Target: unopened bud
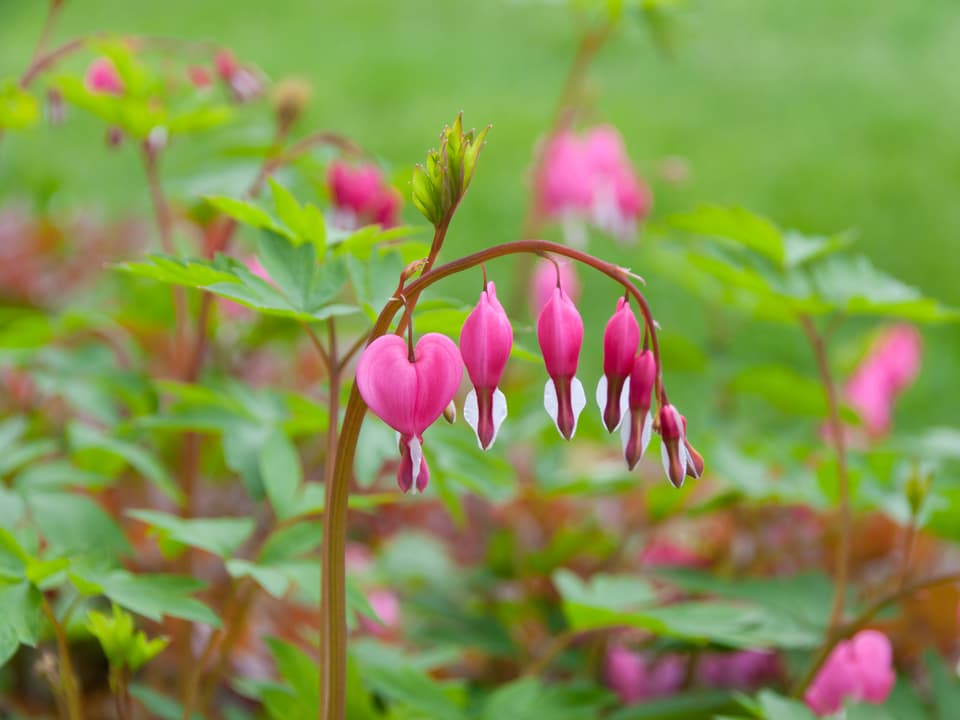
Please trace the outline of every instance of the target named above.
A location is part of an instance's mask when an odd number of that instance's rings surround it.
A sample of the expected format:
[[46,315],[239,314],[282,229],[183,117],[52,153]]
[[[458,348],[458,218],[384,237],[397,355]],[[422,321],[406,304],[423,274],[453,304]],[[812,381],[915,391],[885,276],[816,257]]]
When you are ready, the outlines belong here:
[[451,402],[448,404],[443,413],[443,418],[450,424],[455,424],[457,416],[457,412],[455,403],[452,399]]
[[932,485],[934,474],[931,468],[915,465],[912,470],[906,484],[905,491],[906,497],[910,508],[911,516],[916,517],[920,512],[926,500]]
[[273,94],[273,100],[278,130],[281,134],[285,134],[297,120],[311,100],[312,88],[308,81],[298,78],[288,78],[278,84]]
[[117,148],[121,146],[125,138],[125,135],[122,129],[116,126],[110,126],[107,131],[106,138],[106,143],[109,148]]
[[163,126],[156,126],[149,132],[145,141],[145,147],[148,153],[155,156],[161,152],[166,147],[169,136],[167,129]]

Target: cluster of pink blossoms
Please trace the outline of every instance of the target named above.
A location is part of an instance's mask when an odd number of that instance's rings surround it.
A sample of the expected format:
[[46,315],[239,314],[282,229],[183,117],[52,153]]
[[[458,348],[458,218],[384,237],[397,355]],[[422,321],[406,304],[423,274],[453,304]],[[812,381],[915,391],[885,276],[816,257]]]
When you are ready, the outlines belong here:
[[[443,334],[427,333],[415,345],[394,334],[377,338],[363,351],[357,369],[357,387],[370,409],[399,434],[400,462],[397,481],[402,491],[425,490],[430,473],[422,452],[423,432],[444,413],[459,388],[464,366],[474,388],[467,394],[462,414],[476,434],[480,448],[489,449],[507,415],[507,401],[499,386],[514,341],[511,323],[496,296],[494,282],[488,282],[462,328],[459,348]],[[703,460],[686,438],[686,420],[665,398],[660,404],[656,424],[651,409],[659,371],[653,352],[640,348],[640,327],[626,298],[619,298],[615,313],[606,326],[603,347],[604,374],[595,393],[605,427],[611,433],[620,426],[624,455],[631,470],[639,461],[656,426],[660,429],[663,465],[670,481],[679,488],[686,476],[699,477],[703,470]],[[584,387],[576,375],[583,338],[583,321],[574,303],[562,286],[562,274],[558,267],[555,283],[538,314],[537,335],[548,377],[544,390],[544,406],[563,438],[572,439],[586,402]]]
[[591,129],[581,136],[569,131],[554,134],[544,149],[536,183],[537,205],[543,216],[563,224],[570,242],[581,246],[585,238],[582,225],[588,222],[622,240],[627,240],[635,233],[636,227],[648,214],[652,203],[651,191],[636,175],[628,157],[620,134],[612,126],[600,126]]
[[398,225],[401,198],[397,190],[386,182],[379,168],[374,165],[368,164],[353,167],[335,161],[328,169],[327,180],[334,211],[331,220],[331,224],[344,230],[353,230],[368,224],[378,224],[385,229]]
[[817,715],[824,716],[839,712],[847,700],[877,704],[885,702],[896,680],[892,664],[893,653],[890,641],[883,633],[875,630],[862,630],[850,639],[837,644],[804,695],[805,702]]

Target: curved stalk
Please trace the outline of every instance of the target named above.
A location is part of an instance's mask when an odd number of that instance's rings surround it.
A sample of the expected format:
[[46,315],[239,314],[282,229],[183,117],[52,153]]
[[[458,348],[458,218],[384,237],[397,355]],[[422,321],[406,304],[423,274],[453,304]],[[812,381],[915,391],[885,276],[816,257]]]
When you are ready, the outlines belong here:
[[[321,717],[325,720],[345,720],[346,655],[347,645],[345,551],[349,487],[359,434],[367,407],[354,380],[347,404],[332,476],[326,479],[322,556],[323,560],[321,598]],[[520,240],[491,247],[437,267],[423,274],[402,289],[407,297],[415,297],[438,281],[499,257],[526,253],[541,254],[549,252],[565,256],[594,268],[623,286],[635,300],[650,330],[651,346],[657,368],[655,394],[660,404],[664,397],[659,346],[651,311],[645,297],[633,283],[627,270],[561,244],[539,240]],[[368,336],[371,341],[387,333],[393,318],[404,304],[397,296],[389,300],[381,312]]]

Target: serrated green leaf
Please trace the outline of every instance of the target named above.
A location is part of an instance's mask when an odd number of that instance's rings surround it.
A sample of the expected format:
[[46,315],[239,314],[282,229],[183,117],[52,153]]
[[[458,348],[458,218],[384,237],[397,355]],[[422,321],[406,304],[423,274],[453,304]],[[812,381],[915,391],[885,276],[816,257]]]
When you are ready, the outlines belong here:
[[41,622],[41,603],[42,597],[40,591],[28,582],[20,582],[15,584],[0,586],[0,668],[4,665],[15,652],[20,644],[35,646],[39,638]]
[[752,213],[742,208],[711,205],[704,205],[691,212],[672,216],[667,221],[669,225],[677,229],[713,238],[732,242],[761,254],[782,268],[785,261],[785,254],[783,237],[779,228],[767,219]]
[[134,574],[124,570],[111,570],[107,571],[75,568],[70,574],[71,581],[78,590],[85,594],[102,594],[123,608],[158,622],[165,616],[175,617],[216,627],[220,627],[220,620],[209,607],[191,595],[204,588],[204,583],[190,577],[160,574]]
[[44,492],[32,492],[26,499],[32,518],[48,546],[48,551],[55,555],[81,555],[89,553],[106,554],[110,556],[121,556],[130,552],[130,547],[124,535],[112,517],[91,498],[68,492]]
[[0,129],[24,129],[36,124],[40,117],[39,104],[36,98],[27,91],[21,88],[15,79],[10,78],[0,82]]
[[161,537],[166,537],[174,541],[202,549],[224,559],[233,555],[252,535],[256,524],[252,518],[182,518],[162,512],[149,510],[128,510],[125,514],[147,524],[161,533]]

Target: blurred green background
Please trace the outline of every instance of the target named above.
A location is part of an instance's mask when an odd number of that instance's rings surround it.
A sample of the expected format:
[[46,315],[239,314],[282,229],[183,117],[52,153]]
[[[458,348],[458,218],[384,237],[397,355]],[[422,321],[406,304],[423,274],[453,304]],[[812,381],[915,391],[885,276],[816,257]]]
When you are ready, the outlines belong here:
[[[591,75],[596,118],[619,127],[640,170],[655,188],[655,218],[705,202],[742,205],[804,232],[856,229],[858,245],[878,266],[950,304],[960,305],[960,7],[955,0],[866,0],[759,3],[749,0],[693,1],[677,14],[675,51],[669,56],[659,52],[642,22],[627,23],[600,55]],[[533,144],[548,125],[581,28],[559,3],[524,2],[263,0],[132,2],[120,0],[67,0],[58,39],[96,30],[206,38],[233,47],[241,59],[258,64],[273,80],[292,74],[310,78],[316,92],[304,127],[341,128],[399,172],[407,171],[436,140],[440,127],[462,108],[467,126],[494,125],[469,197],[453,226],[447,258],[454,252],[516,237],[528,198],[527,173]],[[117,214],[145,209],[147,197],[133,152],[104,153],[100,125],[76,112],[70,125],[11,137],[0,148],[0,196],[6,199],[53,187],[58,205],[102,206]],[[943,390],[956,399],[955,380],[960,334],[950,328],[933,328],[921,385],[906,398],[903,414],[921,409],[916,424],[952,422],[955,412]],[[700,303],[668,287],[646,263],[645,246],[625,251],[602,241],[595,245],[648,277],[649,290],[665,328],[701,342],[712,328]],[[0,75],[20,73],[37,37],[47,3],[37,0],[1,0],[0,5]],[[809,370],[809,359],[798,337],[782,343],[783,331],[754,325],[733,334],[732,353],[747,357],[759,344]],[[208,171],[203,139],[180,145],[167,169],[171,184]],[[692,172],[688,182],[677,186],[664,183],[659,171],[664,157],[682,157]],[[602,322],[613,301],[605,295],[584,309],[588,321]],[[407,220],[422,224],[408,204]]]

